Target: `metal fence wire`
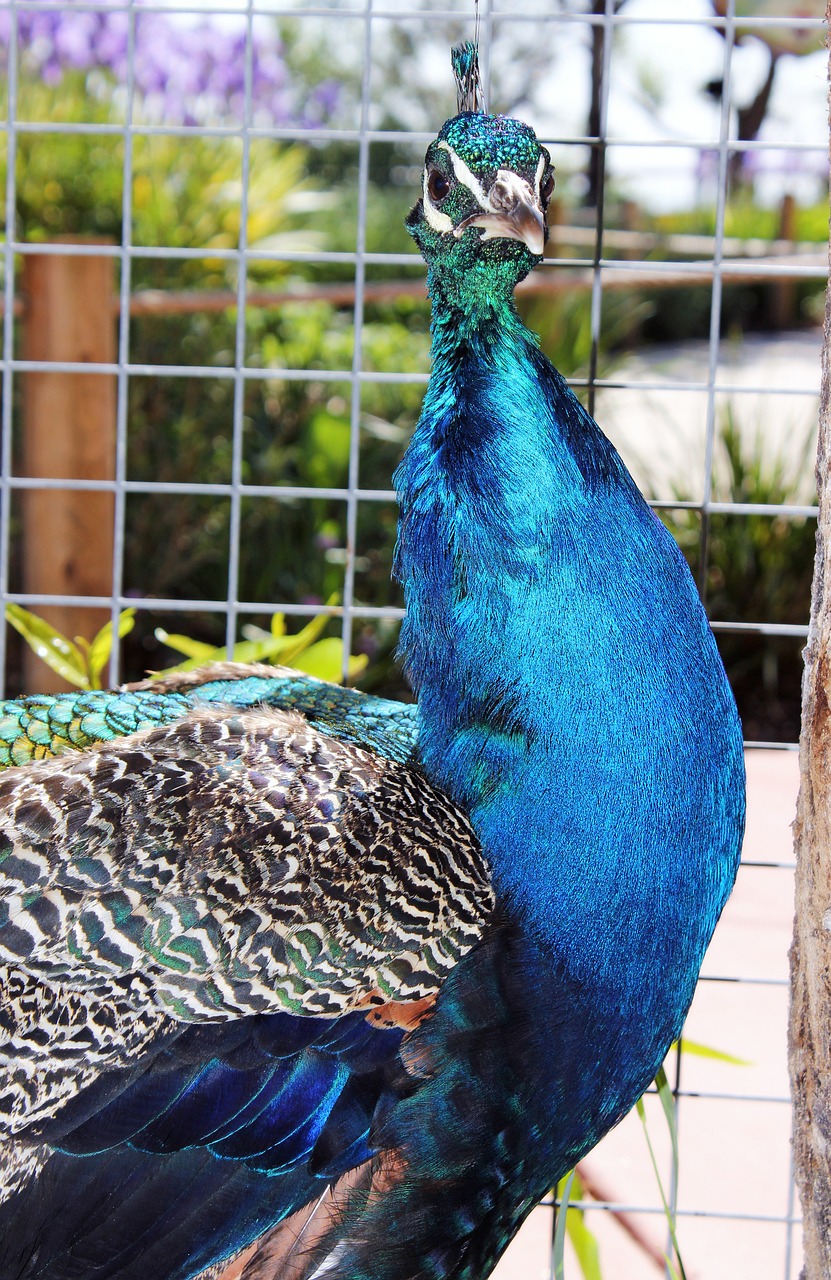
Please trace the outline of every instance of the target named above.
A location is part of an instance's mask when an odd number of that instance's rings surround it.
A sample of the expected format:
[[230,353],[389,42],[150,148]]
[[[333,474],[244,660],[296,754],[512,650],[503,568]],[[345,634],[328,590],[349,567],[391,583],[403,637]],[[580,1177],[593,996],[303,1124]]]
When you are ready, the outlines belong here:
[[[176,662],[163,630],[229,648],[282,613],[290,630],[321,614],[349,654],[367,657],[366,687],[402,693],[392,656],[402,600],[389,575],[396,514],[389,477],[416,416],[429,365],[423,267],[399,224],[418,187],[422,151],[453,106],[447,46],[472,31],[471,4],[350,0],[318,6],[251,0],[182,3],[0,0],[4,177],[2,473],[0,477],[0,596],[86,639],[133,608],[137,624],[109,658],[112,684]],[[679,1180],[657,1098],[646,1098],[648,1128],[690,1275],[791,1279],[799,1270],[798,1220],[790,1175],[785,1035],[791,860],[788,825],[795,792],[800,647],[806,634],[814,508],[811,449],[819,380],[818,312],[826,270],[825,36],[816,5],[732,0],[482,0],[480,48],[492,106],[526,117],[552,151],[559,176],[547,259],[521,291],[521,305],[549,351],[608,432],[692,562],[738,695],[750,745],[751,822],[736,896],[706,964],[688,1033],[694,1043],[671,1062],[680,1148]],[[667,1228],[644,1136],[631,1117],[582,1168],[578,1206],[599,1246],[602,1275],[643,1277],[666,1271]],[[550,1275],[553,1205],[537,1209],[499,1267],[500,1280]],[[9,693],[56,686],[11,627],[0,629],[0,667]]]

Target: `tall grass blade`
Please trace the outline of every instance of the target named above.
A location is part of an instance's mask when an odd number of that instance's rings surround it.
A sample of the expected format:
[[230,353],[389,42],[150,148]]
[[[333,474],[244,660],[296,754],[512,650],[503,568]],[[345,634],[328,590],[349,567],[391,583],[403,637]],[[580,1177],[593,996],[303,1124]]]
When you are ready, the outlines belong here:
[[564,1255],[568,1207],[572,1186],[577,1172],[573,1170],[565,1180],[558,1185],[559,1202],[557,1213],[553,1244],[553,1280],[565,1280]]
[[[671,1271],[677,1275],[677,1280],[687,1280],[676,1232],[675,1216],[668,1202],[649,1133],[643,1099],[639,1099],[636,1105],[637,1114],[642,1124],[649,1154],[658,1187],[664,1214],[667,1222],[670,1238],[677,1263],[677,1274],[671,1259],[666,1260]],[[673,1171],[675,1180],[677,1185],[678,1157],[678,1144],[673,1095],[662,1067],[654,1079],[669,1128],[672,1147]]]

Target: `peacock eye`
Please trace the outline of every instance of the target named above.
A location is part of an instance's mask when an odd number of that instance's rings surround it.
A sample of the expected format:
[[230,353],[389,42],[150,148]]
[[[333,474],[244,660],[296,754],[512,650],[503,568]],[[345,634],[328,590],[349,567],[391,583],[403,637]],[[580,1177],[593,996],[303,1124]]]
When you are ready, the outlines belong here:
[[427,190],[430,197],[434,202],[441,202],[448,194],[450,190],[450,183],[446,176],[438,169],[434,168],[429,171],[427,179]]
[[540,193],[542,200],[547,204],[550,199],[553,192],[555,183],[553,174],[550,170],[541,184]]

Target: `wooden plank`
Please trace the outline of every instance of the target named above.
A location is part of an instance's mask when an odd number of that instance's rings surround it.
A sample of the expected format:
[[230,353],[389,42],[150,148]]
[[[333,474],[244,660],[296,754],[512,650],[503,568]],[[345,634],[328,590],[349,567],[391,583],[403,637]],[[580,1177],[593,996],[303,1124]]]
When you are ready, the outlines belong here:
[[[20,456],[21,474],[33,477],[88,479],[114,479],[115,471],[117,382],[113,375],[31,371],[22,375],[23,406]],[[24,318],[22,347],[24,360],[114,363],[117,357],[115,315],[114,264],[109,256],[25,255],[23,267]],[[21,495],[23,588],[25,592],[99,596],[111,594],[114,529],[114,494],[54,489],[24,491]],[[43,606],[35,610],[69,637],[82,636],[89,640],[108,619],[108,611],[77,606]],[[27,650],[23,676],[27,690],[48,692],[68,687]]]
[[[230,290],[147,290],[137,291],[130,299],[130,314],[137,317],[224,312],[236,308],[238,301],[236,293]],[[804,267],[824,274],[826,267],[825,253],[819,252],[810,254],[792,254],[765,258],[727,259],[722,261],[721,276],[726,283],[759,282],[773,284],[800,278]],[[703,260],[700,271],[672,270],[672,263],[665,269],[603,267],[603,289],[657,289],[671,287],[710,288],[714,274],[712,262]],[[324,301],[333,306],[352,306],[355,300],[355,283],[345,282],[280,290],[254,289],[246,296],[246,305],[253,309],[276,309],[298,303]],[[594,269],[588,261],[585,268],[543,266],[519,284],[517,290],[519,296],[546,295],[590,291]],[[426,298],[426,279],[368,282],[362,290],[366,302],[392,301],[405,297]],[[794,267],[793,276],[771,275],[767,268],[772,266],[777,269]],[[627,249],[622,256],[631,258]]]

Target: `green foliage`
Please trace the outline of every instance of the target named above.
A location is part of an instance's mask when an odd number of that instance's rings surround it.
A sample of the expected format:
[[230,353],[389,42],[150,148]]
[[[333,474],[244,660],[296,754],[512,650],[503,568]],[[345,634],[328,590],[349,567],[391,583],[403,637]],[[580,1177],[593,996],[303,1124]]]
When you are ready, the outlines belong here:
[[[123,148],[120,138],[67,132],[59,135],[22,132],[17,143],[17,215],[20,235],[23,240],[40,241],[63,235],[120,237],[123,172]],[[60,124],[90,123],[105,124],[110,122],[109,108],[86,94],[83,74],[73,73],[58,90],[39,83],[29,87],[26,97],[28,117]]]
[[[781,212],[778,206],[764,206],[754,200],[750,191],[742,189],[728,201],[725,212],[725,233],[727,237],[745,240],[774,240],[780,233]],[[655,215],[650,219],[650,226],[666,235],[685,233],[715,236],[716,226],[716,211],[714,206],[703,206],[695,209]],[[828,241],[828,202],[818,201],[817,203],[797,206],[794,211],[794,239],[798,241],[815,241],[823,245]]]
[[[327,615],[315,616],[298,634],[286,635],[284,614],[273,614],[269,633],[251,625],[243,628],[245,639],[231,648],[208,645],[183,635],[170,634],[160,628],[155,629],[159,641],[176,652],[186,655],[187,661],[164,669],[158,676],[188,671],[210,663],[227,661],[242,663],[264,662],[290,667],[334,683],[340,683],[343,677],[343,643],[338,637],[319,638],[328,621]],[[90,642],[78,636],[72,642],[43,619],[12,602],[6,606],[6,618],[43,662],[68,683],[85,690],[102,689],[102,677],[111,655],[113,638],[112,625],[109,621]],[[119,639],[126,637],[134,628],[136,611],[133,607],[120,613],[117,632]],[[367,665],[367,657],[361,655],[349,657],[348,676],[357,677]]]
[[735,1066],[747,1066],[752,1065],[749,1061],[732,1054],[696,1042],[684,1037],[683,1040],[676,1041],[671,1047],[675,1051],[681,1051],[691,1056]]
[[[314,369],[352,368],[354,332],[351,309],[312,299],[267,310],[252,307],[246,318],[247,364],[275,370],[275,376],[246,383],[242,479],[248,483],[342,489],[347,483],[351,433],[350,387],[314,379]],[[211,250],[235,248],[240,238],[241,152],[238,139],[136,135],[133,142],[132,239],[139,244],[205,249],[203,260],[133,259],[133,288],[218,289],[236,284],[226,262],[211,257]],[[233,470],[233,385],[228,379],[132,377],[129,384],[128,478],[228,484]],[[121,236],[123,149],[118,137],[21,134],[19,152],[19,214],[23,236],[31,241],[65,234]],[[343,588],[346,503],[328,498],[278,501],[253,497],[244,502],[239,590],[247,600],[320,600]],[[228,501],[212,498],[132,494],[126,506],[126,588],[141,594],[217,599],[227,593],[230,535]],[[341,238],[334,247],[354,248],[355,216],[344,191],[324,196],[311,189],[309,156],[303,149],[257,140],[251,145],[247,244],[265,249],[311,249],[321,246],[319,228],[337,229]],[[236,308],[217,312],[137,315],[131,325],[131,358],[138,364],[232,365],[236,342]],[[363,390],[362,485],[384,489],[418,412],[421,387],[369,383]],[[428,307],[406,299],[368,310],[362,335],[364,368],[422,373],[428,364]],[[388,569],[394,522],[379,504],[362,521],[357,594],[374,605],[393,598]],[[57,90],[39,84],[29,87],[29,114],[58,121],[108,122],[113,106],[86,95],[83,77],[69,75]],[[254,260],[248,264],[251,284],[314,290],[314,270]],[[308,382],[278,378],[283,368],[311,370]],[[380,225],[390,213],[378,191],[370,201]],[[218,642],[218,618],[203,621],[206,641]],[[131,644],[129,659],[137,676],[147,656]]]
[[[166,669],[160,675],[193,670],[208,663],[225,662],[250,663],[261,662],[290,667],[334,683],[341,683],[343,671],[343,641],[334,637],[319,639],[329,620],[326,615],[317,615],[298,633],[287,636],[284,614],[274,613],[269,633],[252,625],[242,628],[245,639],[231,648],[210,646],[183,635],[169,633],[160,628],[155,629],[160,642],[187,657],[187,661]],[[362,655],[349,657],[348,674],[351,679],[360,674],[367,665],[367,658]]]
[[[6,605],[5,615],[7,622],[20,634],[38,657],[70,685],[87,690],[102,689],[101,679],[110,657],[113,640],[112,622],[107,622],[90,642],[79,636],[73,641],[64,636],[43,619],[14,603]],[[135,609],[127,609],[120,614],[117,631],[119,639],[125,638],[134,627]]]
[[[709,614],[726,623],[806,625],[809,617],[816,528],[814,518],[762,513],[711,513],[704,542],[707,566],[701,571],[702,529],[699,513],[687,510],[663,511],[663,518],[702,584]],[[770,635],[719,632],[717,640],[737,700],[746,736],[752,740],[796,740],[799,731],[802,639]],[[810,461],[815,445],[814,423],[790,431],[794,442],[771,454],[761,423],[755,433],[741,431],[731,405],[720,422],[712,492],[713,501],[768,506],[814,504]],[[694,499],[685,482],[678,481],[673,495],[682,502]]]
[[[678,341],[692,337],[707,339],[710,327],[711,293],[709,288],[659,288],[650,293],[651,315],[644,327],[644,337],[649,341]],[[781,281],[726,283],[722,297],[721,312],[722,330],[726,333],[749,329],[773,329],[782,326]],[[728,201],[725,212],[725,236],[742,241],[772,241],[781,235],[782,212],[779,206],[764,206],[755,201],[749,187],[739,187]],[[716,230],[716,208],[713,204],[690,210],[645,217],[643,229],[656,231],[662,235],[689,234],[714,237]],[[820,320],[825,288],[823,280],[802,279],[784,285],[791,293],[792,326],[815,324]],[[825,246],[828,236],[828,205],[827,200],[794,207],[792,237],[797,242],[813,242]],[[672,260],[673,255],[666,250],[649,256]],[[698,255],[707,259],[707,250]]]
[[552,1254],[555,1280],[565,1280],[564,1249],[566,1237],[570,1241],[584,1280],[602,1280],[599,1251],[596,1238],[586,1225],[584,1210],[569,1205],[572,1199],[581,1200],[583,1196],[583,1186],[578,1169],[574,1170],[557,1184],[556,1193],[558,1207]]
[[[636,1105],[637,1113],[641,1121],[669,1232],[675,1258],[667,1258],[666,1261],[674,1280],[686,1280],[686,1274],[681,1256],[676,1233],[676,1220],[674,1211],[665,1192],[649,1134],[643,1101],[641,1098]],[[654,1080],[670,1134],[672,1150],[672,1185],[677,1186],[678,1178],[679,1156],[674,1097],[668,1083],[664,1069],[660,1068]]]
[[[345,489],[351,442],[351,395],[347,375],[352,363],[354,329],[351,314],[319,300],[271,310],[252,308],[248,316],[249,363],[260,364],[268,376],[248,381],[245,392],[242,479],[245,484]],[[346,504],[341,498],[279,498],[254,496],[243,501],[239,575],[240,598],[252,601],[320,601],[343,591],[346,537]],[[129,453],[129,478],[168,482],[230,483],[233,457],[233,386],[227,379],[131,378]],[[163,494],[131,495],[127,508],[126,586],[148,594],[217,599],[227,591],[230,506],[221,499]],[[366,383],[362,389],[360,484],[367,488],[386,489],[419,410],[423,387],[417,384]],[[368,311],[362,335],[363,366],[369,370],[427,372],[429,343],[426,325],[405,302]],[[355,588],[358,600],[367,604],[399,603],[389,579],[395,516],[390,507],[375,502],[361,511]],[[226,315],[197,330],[194,317],[155,318],[141,329],[145,360],[163,360],[168,350],[195,350],[209,340],[233,351],[233,318]],[[343,383],[315,378],[317,368],[343,368]],[[308,368],[308,379],[281,378],[282,368]]]
[[[176,248],[236,249],[241,241],[242,155],[237,139],[138,135],[135,140],[133,162],[133,238],[141,245],[164,245]],[[301,225],[308,219],[301,196],[312,188],[307,175],[306,153],[301,147],[271,146],[253,148],[248,186],[247,246],[263,249],[310,250],[321,247],[321,240]],[[285,273],[285,264],[251,264],[250,273],[268,278]]]
[[[209,249],[235,248],[239,245],[242,183],[242,151],[238,140],[221,137],[137,134],[133,139],[131,209],[133,242],[138,245],[206,249],[206,262],[176,262],[173,281],[167,262],[137,257],[133,264],[133,285],[194,285],[216,287],[228,281],[227,264],[210,258]],[[65,133],[59,134],[22,133],[17,148],[18,217],[23,240],[38,241],[65,235],[104,236],[118,241],[122,235],[124,143],[116,136]],[[313,250],[322,246],[309,225],[310,211],[324,203],[319,192],[313,192],[304,148],[261,141],[251,148],[246,235],[249,247]],[[29,87],[30,111],[35,117],[61,123],[110,123],[113,107],[86,94],[84,76],[75,72],[56,87],[37,85]],[[271,263],[250,267],[254,277],[274,278],[286,275],[286,264]]]

